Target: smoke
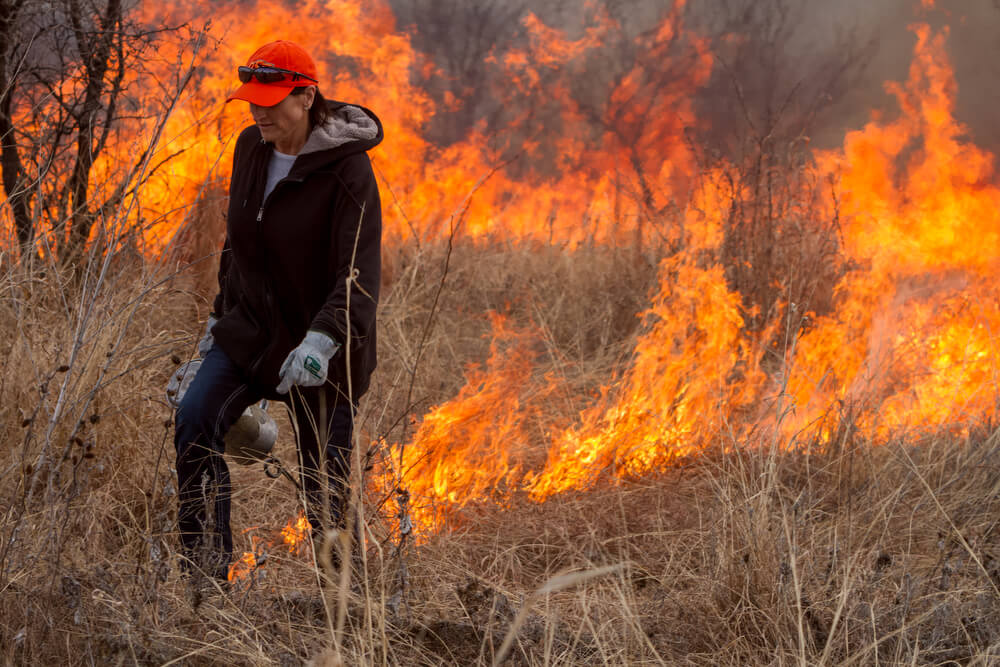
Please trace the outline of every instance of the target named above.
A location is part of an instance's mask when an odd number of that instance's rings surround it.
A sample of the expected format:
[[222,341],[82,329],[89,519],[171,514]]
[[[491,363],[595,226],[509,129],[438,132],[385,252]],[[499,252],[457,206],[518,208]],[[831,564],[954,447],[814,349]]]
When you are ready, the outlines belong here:
[[[905,81],[916,39],[909,26],[926,22],[936,28],[947,26],[950,33],[949,46],[959,88],[956,117],[968,126],[974,142],[991,151],[1000,151],[1000,128],[993,118],[1000,99],[1000,38],[995,37],[1000,15],[997,0],[936,0],[935,7],[922,0],[718,0],[711,3],[687,3],[687,25],[716,41],[716,73],[699,103],[701,114],[714,129],[704,139],[710,145],[740,142],[739,129],[749,118],[756,125],[768,123],[764,117],[791,97],[790,119],[781,134],[809,136],[814,147],[826,148],[840,145],[845,131],[862,127],[875,112],[894,113],[895,101],[885,92],[885,81]],[[578,37],[585,7],[601,6],[630,36],[653,29],[670,5],[659,0],[602,0],[595,2],[556,0],[546,3],[486,1],[472,4],[455,1],[389,0],[399,20],[414,36],[414,44],[442,69],[444,81],[430,82],[433,96],[464,101],[458,112],[441,114],[434,139],[448,143],[459,140],[473,124],[494,112],[484,81],[492,75],[488,62],[509,49],[521,46],[523,17],[531,11],[547,24]],[[739,85],[749,109],[741,108],[734,96],[735,83]]]
[[813,144],[824,148],[839,145],[845,131],[863,126],[874,112],[894,114],[895,103],[885,90],[885,82],[906,80],[916,39],[910,27],[918,23],[927,23],[936,29],[945,28],[949,31],[948,47],[958,87],[956,118],[967,126],[975,143],[995,153],[1000,152],[1000,127],[996,121],[996,110],[1000,101],[1000,42],[997,32],[1000,23],[1000,4],[995,0],[936,0],[933,8],[924,8],[919,0],[837,0],[798,0],[802,7],[802,23],[789,45],[789,54],[795,62],[808,62],[819,52],[836,59],[838,41],[852,35],[857,44],[869,43],[871,47],[865,68],[839,99],[833,100],[824,123],[813,129]]

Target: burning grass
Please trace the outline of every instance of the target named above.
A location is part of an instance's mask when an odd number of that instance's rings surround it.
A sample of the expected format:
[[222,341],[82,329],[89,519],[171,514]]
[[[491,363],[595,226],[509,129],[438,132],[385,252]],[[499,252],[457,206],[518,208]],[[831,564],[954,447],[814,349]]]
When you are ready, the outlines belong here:
[[[134,210],[109,210],[96,229],[88,261],[62,271],[50,256],[0,264],[0,507],[0,649],[6,663],[275,664],[711,664],[992,663],[1000,652],[1000,539],[997,534],[996,350],[995,245],[997,198],[991,156],[972,145],[952,113],[954,86],[941,35],[919,26],[910,79],[892,87],[900,115],[849,134],[843,150],[809,154],[799,141],[784,149],[762,141],[745,163],[717,161],[695,170],[686,148],[660,170],[633,159],[643,195],[623,208],[627,188],[585,179],[518,198],[521,183],[484,159],[474,137],[443,164],[468,149],[472,158],[455,180],[416,170],[375,157],[387,192],[388,221],[416,210],[419,225],[388,224],[378,372],[361,409],[353,467],[366,544],[353,573],[321,586],[326,564],[312,562],[294,487],[253,467],[234,466],[234,527],[242,554],[227,590],[193,585],[178,573],[171,417],[162,389],[174,365],[191,356],[211,296],[222,201],[206,183],[181,235],[157,240],[168,251],[157,261],[137,253]],[[288,423],[278,406],[280,460],[295,462]],[[578,203],[571,211],[543,204],[556,194]],[[663,191],[648,190],[654,173]]]
[[[893,436],[876,447],[842,411],[836,438],[819,447],[788,449],[779,441],[717,436],[705,450],[643,477],[600,476],[588,491],[567,491],[539,502],[523,487],[459,500],[440,533],[424,529],[404,553],[407,586],[401,595],[397,523],[374,490],[365,499],[368,546],[354,585],[322,589],[308,549],[289,548],[282,533],[299,515],[292,485],[265,477],[259,467],[233,466],[236,546],[257,556],[226,594],[193,591],[176,567],[170,413],[161,394],[175,354],[185,356],[198,333],[200,302],[190,270],[161,286],[149,267],[128,266],[93,301],[99,313],[68,369],[72,314],[64,305],[75,286],[12,271],[5,276],[3,412],[3,538],[0,624],[5,661],[12,664],[165,663],[215,664],[475,664],[573,664],[940,663],[950,660],[986,665],[1000,653],[1000,535],[996,532],[998,434],[988,425],[956,433]],[[385,443],[415,435],[405,416],[453,397],[469,375],[468,360],[488,358],[494,323],[482,313],[501,309],[514,332],[534,318],[545,335],[535,345],[529,379],[559,374],[561,393],[547,397],[518,426],[521,466],[544,465],[545,424],[571,424],[601,379],[634,347],[650,273],[631,249],[518,248],[485,244],[455,249],[435,325],[425,340],[407,407],[415,341],[421,333],[446,252],[440,245],[399,253],[383,312],[383,363],[363,410],[359,452],[385,451]],[[276,452],[285,462],[295,459],[281,409],[274,409],[283,428]],[[528,293],[534,301],[513,308],[510,296]]]

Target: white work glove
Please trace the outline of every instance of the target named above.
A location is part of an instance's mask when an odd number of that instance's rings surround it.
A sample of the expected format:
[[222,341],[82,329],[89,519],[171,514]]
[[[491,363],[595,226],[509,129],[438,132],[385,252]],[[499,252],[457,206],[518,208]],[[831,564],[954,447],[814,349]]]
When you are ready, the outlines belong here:
[[202,362],[199,358],[180,365],[175,370],[168,382],[166,393],[168,403],[174,408],[179,408],[182,400],[185,394],[197,373]]
[[277,388],[277,393],[286,394],[292,386],[310,387],[321,386],[326,380],[329,363],[332,358],[340,348],[340,344],[324,333],[309,330],[300,345],[289,353],[282,365],[279,374],[280,382]]
[[204,333],[197,346],[199,357],[204,358],[212,347],[214,343],[214,338],[212,334],[212,330],[218,320],[215,316],[209,315]]

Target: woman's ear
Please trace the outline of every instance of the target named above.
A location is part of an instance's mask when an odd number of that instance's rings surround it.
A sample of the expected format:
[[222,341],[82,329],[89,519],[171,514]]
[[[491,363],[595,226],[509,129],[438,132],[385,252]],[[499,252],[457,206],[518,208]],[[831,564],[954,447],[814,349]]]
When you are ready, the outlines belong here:
[[304,101],[304,105],[307,110],[311,108],[312,104],[314,103],[317,87],[313,85],[309,85],[304,93],[305,100]]

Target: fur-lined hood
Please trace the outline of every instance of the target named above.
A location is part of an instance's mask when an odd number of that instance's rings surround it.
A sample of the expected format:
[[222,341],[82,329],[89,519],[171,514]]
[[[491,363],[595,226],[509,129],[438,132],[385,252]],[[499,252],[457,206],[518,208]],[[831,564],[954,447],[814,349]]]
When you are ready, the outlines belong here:
[[383,135],[381,124],[374,113],[362,107],[336,102],[329,102],[330,116],[326,123],[313,129],[299,154],[303,155],[337,148],[351,142],[371,143],[371,147],[381,142]]
[[[330,114],[325,124],[313,128],[303,147],[299,152],[287,178],[300,180],[310,173],[352,154],[366,152],[381,143],[384,137],[381,122],[373,112],[361,106],[332,101],[327,101]],[[261,155],[266,170],[266,163],[270,158],[272,145],[265,142],[258,127],[254,124],[244,129],[237,143],[247,140],[255,142],[262,148],[267,147]]]

